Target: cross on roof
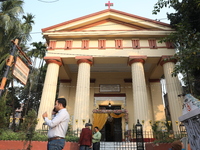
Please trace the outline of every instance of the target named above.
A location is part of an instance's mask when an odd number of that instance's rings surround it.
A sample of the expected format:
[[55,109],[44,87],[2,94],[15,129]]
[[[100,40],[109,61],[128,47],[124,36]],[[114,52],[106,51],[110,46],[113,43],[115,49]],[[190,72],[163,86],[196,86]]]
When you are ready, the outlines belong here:
[[108,9],[110,9],[110,6],[113,6],[113,3],[110,3],[110,1],[107,2],[109,3],[105,3],[105,6],[108,6]]

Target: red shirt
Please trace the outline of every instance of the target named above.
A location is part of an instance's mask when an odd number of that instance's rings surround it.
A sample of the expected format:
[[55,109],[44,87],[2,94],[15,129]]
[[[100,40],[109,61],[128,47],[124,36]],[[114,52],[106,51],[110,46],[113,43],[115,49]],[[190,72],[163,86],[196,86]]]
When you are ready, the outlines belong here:
[[92,144],[92,131],[88,128],[83,128],[81,133],[80,136],[79,143],[80,145],[84,145],[91,146]]

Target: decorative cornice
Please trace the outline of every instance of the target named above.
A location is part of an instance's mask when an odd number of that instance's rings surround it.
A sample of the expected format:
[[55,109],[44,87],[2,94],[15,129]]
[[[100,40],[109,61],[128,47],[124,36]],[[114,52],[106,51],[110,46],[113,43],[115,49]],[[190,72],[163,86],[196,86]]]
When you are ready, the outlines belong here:
[[54,63],[60,65],[58,66],[62,66],[63,65],[62,61],[60,57],[44,57],[44,61],[45,60],[47,64]]

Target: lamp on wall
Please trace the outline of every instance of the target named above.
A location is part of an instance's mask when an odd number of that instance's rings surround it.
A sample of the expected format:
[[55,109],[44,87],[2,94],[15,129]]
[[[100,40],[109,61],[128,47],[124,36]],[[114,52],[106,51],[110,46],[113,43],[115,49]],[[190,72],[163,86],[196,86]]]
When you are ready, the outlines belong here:
[[111,103],[109,101],[108,107],[111,107]]
[[83,123],[84,125],[85,123],[85,119],[82,119]]

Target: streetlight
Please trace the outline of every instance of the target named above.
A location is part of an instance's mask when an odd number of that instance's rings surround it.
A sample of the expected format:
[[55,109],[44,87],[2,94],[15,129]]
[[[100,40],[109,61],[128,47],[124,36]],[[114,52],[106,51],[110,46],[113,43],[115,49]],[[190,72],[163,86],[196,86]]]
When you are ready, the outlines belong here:
[[181,122],[179,126],[180,131],[181,135],[185,136],[185,134],[186,130],[183,122]]
[[143,133],[142,125],[140,123],[138,118],[137,123],[135,126],[136,130],[136,140],[137,150],[144,150],[144,146]]

